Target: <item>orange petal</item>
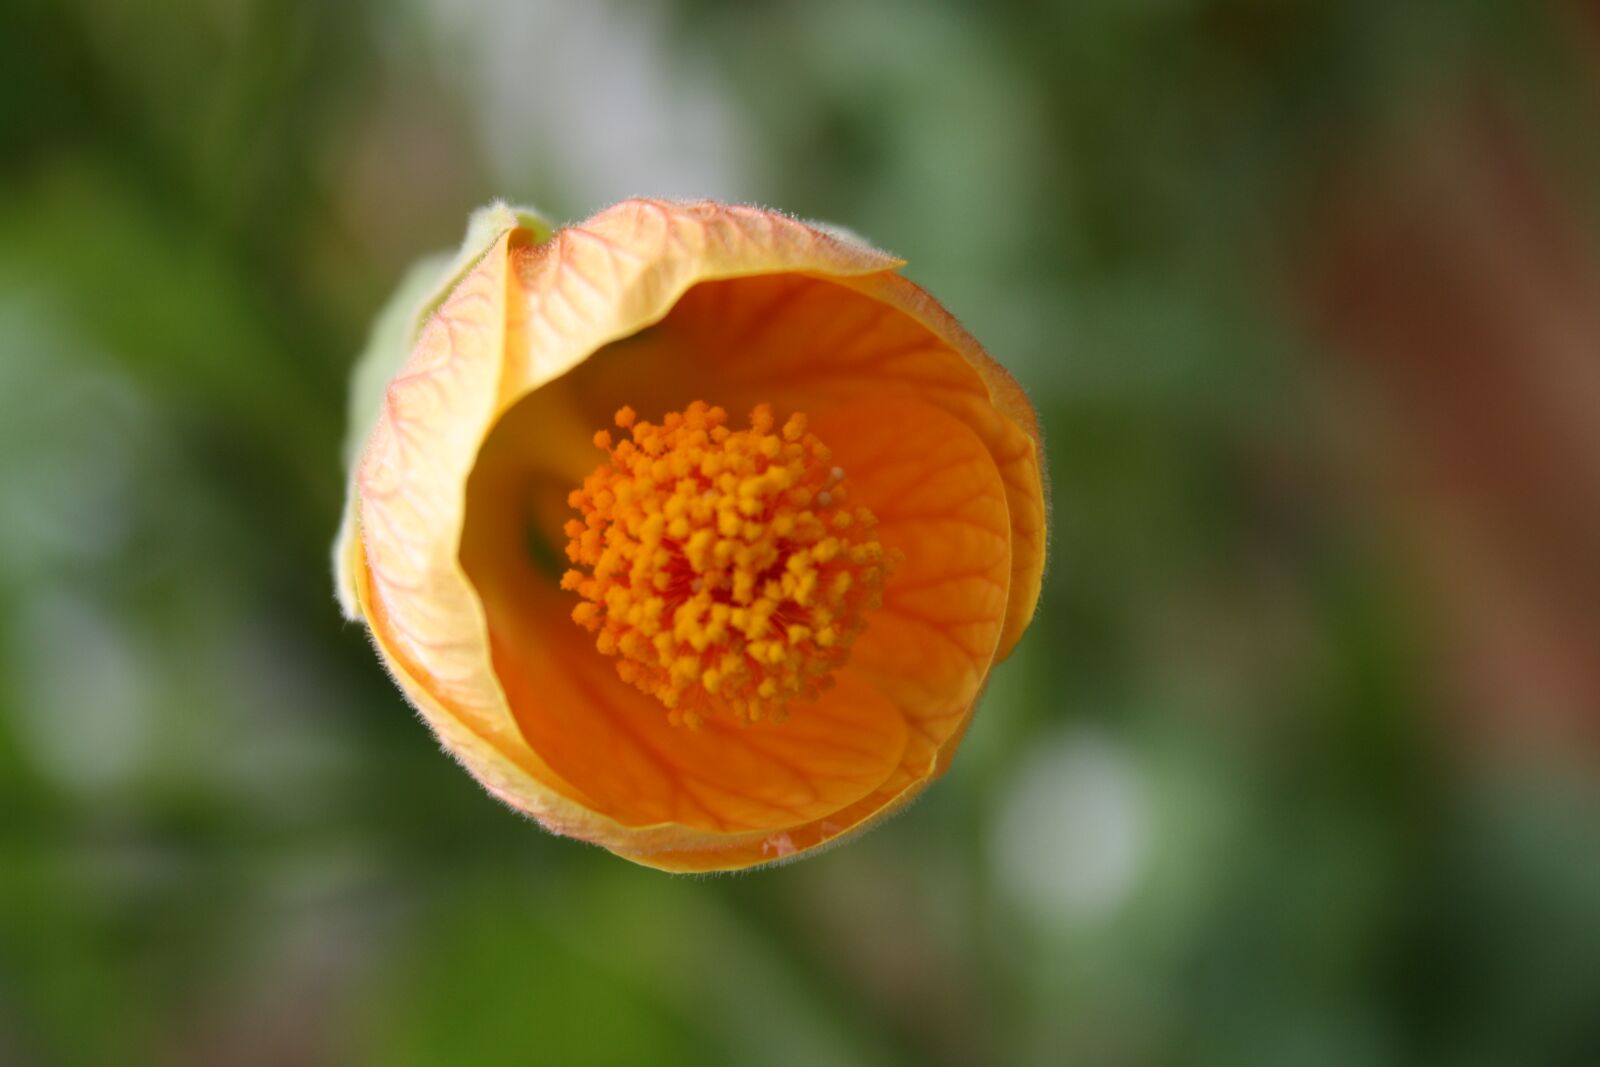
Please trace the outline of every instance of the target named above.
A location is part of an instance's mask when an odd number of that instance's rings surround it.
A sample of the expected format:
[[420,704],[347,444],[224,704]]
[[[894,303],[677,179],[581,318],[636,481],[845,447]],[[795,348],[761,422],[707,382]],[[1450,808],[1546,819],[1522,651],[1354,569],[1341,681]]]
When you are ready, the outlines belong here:
[[838,282],[881,301],[917,321],[967,362],[982,380],[999,420],[969,409],[990,448],[1005,481],[1012,533],[1012,592],[998,659],[1005,660],[1031,621],[1041,595],[1047,550],[1049,499],[1042,444],[1036,413],[1024,390],[1001,364],[994,360],[959,322],[924,290],[898,274],[882,273],[870,276],[842,278]]
[[548,237],[552,229],[535,211],[497,201],[473,213],[463,243],[454,255],[443,253],[427,257],[414,264],[375,320],[366,347],[353,369],[349,401],[349,425],[345,451],[347,472],[351,480],[339,532],[334,545],[335,588],[345,617],[354,621],[360,614],[356,596],[360,547],[357,509],[359,495],[354,484],[361,456],[378,421],[390,381],[401,372],[426,323],[460,281],[510,229],[520,229],[538,241]]

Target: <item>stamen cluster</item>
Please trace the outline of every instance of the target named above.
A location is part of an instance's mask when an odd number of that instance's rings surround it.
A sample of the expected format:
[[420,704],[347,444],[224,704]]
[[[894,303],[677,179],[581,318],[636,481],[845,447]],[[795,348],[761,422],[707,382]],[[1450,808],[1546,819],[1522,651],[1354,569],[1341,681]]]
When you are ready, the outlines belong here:
[[673,723],[698,726],[707,715],[728,714],[743,722],[783,719],[790,701],[813,699],[828,687],[864,623],[864,613],[879,606],[890,560],[875,533],[876,519],[866,508],[848,508],[844,474],[798,412],[778,428],[770,404],[752,412],[749,430],[729,430],[725,410],[696,402],[652,425],[624,406],[614,420],[628,435],[617,444],[608,430],[596,433],[595,444],[609,456],[568,499],[583,518],[567,521],[568,557],[579,568],[565,572],[561,585],[582,598],[571,618],[593,634],[598,651],[617,658],[620,677],[663,702]]

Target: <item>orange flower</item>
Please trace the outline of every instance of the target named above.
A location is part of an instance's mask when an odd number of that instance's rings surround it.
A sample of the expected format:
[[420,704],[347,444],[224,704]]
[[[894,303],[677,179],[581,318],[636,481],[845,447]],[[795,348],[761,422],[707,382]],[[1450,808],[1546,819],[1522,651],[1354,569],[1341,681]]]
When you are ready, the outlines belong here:
[[1020,388],[934,300],[898,274],[899,259],[764,209],[630,200],[553,234],[536,216],[497,205],[478,213],[459,256],[416,273],[379,323],[354,393],[355,453],[344,527],[334,553],[345,614],[366,623],[384,663],[443,744],[489,791],[548,827],[654,868],[689,871],[741,868],[791,857],[859,830],[905,804],[947,767],[993,665],[1009,655],[1038,601],[1045,552],[1046,512],[1036,417]]

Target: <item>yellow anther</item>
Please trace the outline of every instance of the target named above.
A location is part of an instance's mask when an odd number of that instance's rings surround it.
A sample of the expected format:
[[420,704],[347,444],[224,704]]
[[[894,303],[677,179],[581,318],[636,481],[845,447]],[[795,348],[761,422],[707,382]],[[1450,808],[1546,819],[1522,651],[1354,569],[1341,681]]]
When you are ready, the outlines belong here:
[[831,684],[870,608],[879,605],[890,559],[874,532],[875,519],[865,508],[844,509],[848,485],[826,446],[808,430],[806,416],[794,412],[780,425],[769,404],[754,409],[749,430],[729,430],[725,410],[698,402],[651,425],[626,406],[614,418],[626,438],[615,444],[608,430],[594,436],[608,458],[568,500],[583,517],[567,522],[568,556],[578,568],[564,573],[560,586],[581,598],[571,617],[594,635],[597,650],[616,659],[619,677],[661,700],[672,723],[695,727],[712,715],[728,715],[742,722],[783,719],[792,700],[812,700]]

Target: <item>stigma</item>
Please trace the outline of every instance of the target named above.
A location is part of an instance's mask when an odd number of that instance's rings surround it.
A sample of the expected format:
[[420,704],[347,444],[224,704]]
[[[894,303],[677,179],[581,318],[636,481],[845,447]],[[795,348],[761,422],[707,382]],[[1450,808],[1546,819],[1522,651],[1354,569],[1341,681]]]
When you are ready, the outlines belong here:
[[850,507],[847,477],[798,412],[779,427],[770,404],[755,407],[747,430],[730,430],[726,411],[698,401],[654,424],[640,420],[628,406],[615,413],[622,440],[603,430],[593,440],[608,457],[568,499],[581,516],[566,523],[567,553],[574,566],[560,584],[580,597],[571,618],[594,636],[598,652],[616,658],[619,677],[661,701],[672,723],[696,728],[709,716],[727,716],[740,722],[781,721],[792,702],[813,700],[828,688],[865,623],[865,614],[879,606],[891,559],[876,535],[876,519],[866,508]]

